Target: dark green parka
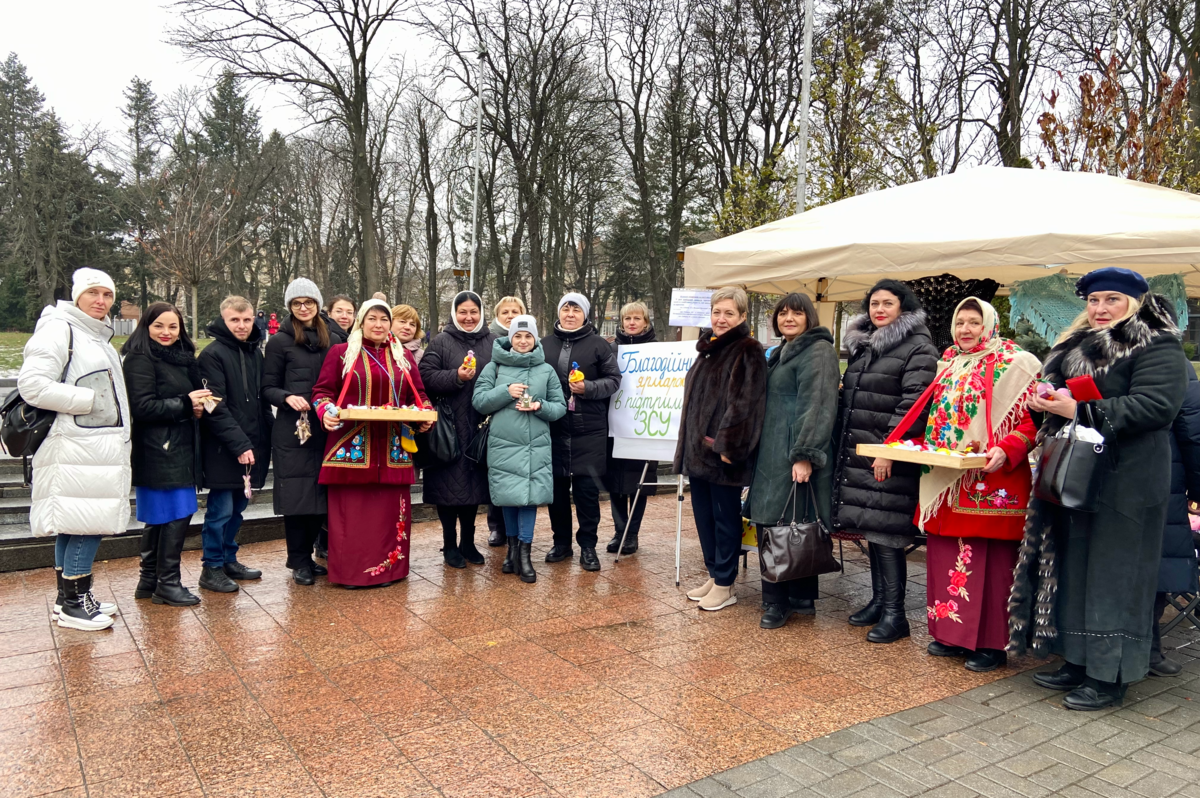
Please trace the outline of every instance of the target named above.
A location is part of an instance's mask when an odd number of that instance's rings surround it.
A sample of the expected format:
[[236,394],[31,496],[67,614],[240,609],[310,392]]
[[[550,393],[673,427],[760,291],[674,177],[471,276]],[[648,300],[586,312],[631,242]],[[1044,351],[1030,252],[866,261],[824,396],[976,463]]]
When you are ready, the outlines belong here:
[[[810,480],[815,494],[817,515],[828,526],[830,519],[831,486],[833,467],[832,440],[837,411],[840,370],[831,332],[826,327],[815,327],[773,350],[767,364],[767,402],[756,465],[744,514],[757,524],[773,525],[785,515],[792,517],[789,496],[793,485],[791,474],[793,464],[805,460],[812,464],[813,470]],[[797,488],[796,519],[810,513],[808,488],[802,485]]]
[[[550,423],[566,414],[566,404],[556,370],[545,362],[544,352],[539,341],[529,353],[513,352],[508,336],[494,341],[490,361],[478,375],[472,399],[473,408],[483,416],[491,415],[487,457],[489,487],[492,505],[499,507],[524,507],[548,504],[553,500],[553,468]],[[518,383],[526,385],[528,394],[542,405],[538,411],[522,411],[515,408],[516,402],[508,392],[509,386]]]

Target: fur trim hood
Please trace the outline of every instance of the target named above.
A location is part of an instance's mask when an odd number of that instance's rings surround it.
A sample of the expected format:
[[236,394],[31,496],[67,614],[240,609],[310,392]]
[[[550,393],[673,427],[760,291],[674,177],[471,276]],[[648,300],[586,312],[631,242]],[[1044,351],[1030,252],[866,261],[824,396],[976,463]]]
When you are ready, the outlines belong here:
[[848,322],[845,334],[845,343],[852,359],[869,346],[876,356],[884,354],[913,334],[922,334],[929,337],[926,321],[927,316],[924,310],[904,312],[891,324],[881,328],[875,327],[868,314],[857,314]]
[[1180,338],[1180,332],[1169,310],[1168,300],[1159,294],[1147,293],[1137,314],[1107,327],[1096,329],[1086,328],[1075,331],[1053,348],[1046,362],[1044,377],[1058,384],[1067,379],[1086,375],[1095,377],[1104,375],[1113,363],[1147,347],[1157,335],[1169,334]]

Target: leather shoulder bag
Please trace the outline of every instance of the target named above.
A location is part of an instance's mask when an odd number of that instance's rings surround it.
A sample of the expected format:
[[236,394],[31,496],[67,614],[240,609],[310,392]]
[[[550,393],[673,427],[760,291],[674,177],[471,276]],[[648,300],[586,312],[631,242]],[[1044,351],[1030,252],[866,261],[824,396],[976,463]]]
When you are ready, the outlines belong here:
[[[1098,431],[1105,420],[1103,414],[1086,403],[1078,403],[1074,417],[1054,436],[1045,441],[1039,463],[1033,491],[1035,497],[1069,509],[1084,512],[1096,512],[1104,475],[1111,469],[1111,447],[1105,442],[1095,443],[1078,439],[1078,427],[1082,424]],[[1080,416],[1087,416],[1086,424]]]
[[[58,415],[57,411],[35,407],[24,400],[18,389],[13,389],[0,406],[0,445],[10,456],[23,458],[24,485],[31,484],[32,472],[30,460],[44,441]],[[73,329],[68,325],[69,336],[68,347],[68,356],[59,382],[64,382],[73,356]]]
[[[793,482],[789,500],[793,508],[792,519],[788,524],[781,518],[777,525],[763,528],[758,541],[762,579],[773,583],[840,571],[840,565],[834,557],[831,536],[816,511],[815,491],[809,481],[807,506],[800,522],[795,520],[797,483]],[[805,520],[811,511],[813,521]]]

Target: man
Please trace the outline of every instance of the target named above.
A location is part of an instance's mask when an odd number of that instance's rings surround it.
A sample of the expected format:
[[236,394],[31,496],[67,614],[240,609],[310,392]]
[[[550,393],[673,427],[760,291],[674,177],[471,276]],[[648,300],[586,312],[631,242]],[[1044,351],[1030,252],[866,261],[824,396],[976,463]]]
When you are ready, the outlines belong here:
[[576,538],[581,548],[580,565],[584,570],[599,571],[600,564],[595,550],[600,519],[599,492],[606,465],[609,397],[619,389],[621,376],[617,361],[607,341],[597,333],[588,318],[591,303],[581,294],[572,292],[563,296],[558,305],[558,320],[551,334],[542,339],[546,362],[555,368],[568,401],[568,413],[550,426],[553,442],[554,498],[549,510],[554,543],[545,560],[551,564],[572,557],[571,536],[572,525],[571,514],[572,494],[579,526]]
[[234,592],[239,590],[235,580],[259,579],[262,571],[248,568],[238,562],[236,536],[242,522],[242,514],[250,501],[245,494],[247,474],[251,488],[260,489],[264,484],[269,465],[273,416],[270,405],[261,393],[263,359],[260,350],[261,335],[251,304],[241,296],[229,296],[220,305],[221,318],[212,322],[206,330],[213,341],[199,356],[199,369],[207,387],[220,401],[212,411],[204,413],[202,422],[205,427],[203,439],[204,485],[209,491],[202,534],[203,568],[199,583],[200,588],[218,592]]

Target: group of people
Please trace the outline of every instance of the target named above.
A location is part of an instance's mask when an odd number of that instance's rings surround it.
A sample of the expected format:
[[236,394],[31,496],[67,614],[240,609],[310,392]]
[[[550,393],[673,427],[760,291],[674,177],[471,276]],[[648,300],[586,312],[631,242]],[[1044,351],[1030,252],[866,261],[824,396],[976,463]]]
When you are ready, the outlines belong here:
[[[694,515],[709,580],[686,594],[704,610],[719,610],[738,601],[733,590],[745,516],[762,534],[792,518],[816,516],[834,536],[867,541],[872,598],[847,619],[852,626],[869,627],[867,641],[887,644],[911,635],[906,610],[906,554],[921,534],[926,535],[928,654],[963,659],[966,669],[983,673],[1004,665],[1009,651],[1063,656],[1062,668],[1035,676],[1037,684],[1066,692],[1065,707],[1089,711],[1120,704],[1127,685],[1151,674],[1170,677],[1182,668],[1163,656],[1158,628],[1169,593],[1197,592],[1197,559],[1188,516],[1188,502],[1200,500],[1200,383],[1184,355],[1172,306],[1133,271],[1106,267],[1083,276],[1076,286],[1087,307],[1058,340],[1044,363],[1001,335],[995,307],[975,296],[960,302],[952,319],[953,343],[938,358],[918,297],[904,283],[884,279],[870,289],[846,329],[847,367],[842,375],[832,338],[806,294],[788,294],[777,303],[770,321],[783,342],[766,355],[747,325],[747,297],[740,288],[723,288],[712,294],[711,328],[700,331],[697,359],[688,374],[674,470],[690,477]],[[1109,454],[1094,476],[1100,505],[1093,512],[1069,508],[1034,494],[1031,452],[1071,424],[1090,425]],[[781,628],[792,615],[815,613],[817,576],[763,583],[762,628]],[[858,444],[886,444],[987,457],[981,469],[932,467],[858,454]]]
[[[489,545],[509,547],[502,570],[535,582],[530,549],[538,506],[548,504],[555,541],[546,562],[572,558],[572,506],[577,516],[581,567],[596,571],[601,488],[608,487],[618,528],[608,549],[636,553],[646,491],[635,505],[638,477],[652,464],[612,460],[607,427],[607,399],[620,385],[615,350],[588,321],[589,301],[577,292],[562,297],[553,331],[542,338],[519,297],[502,297],[489,324],[480,295],[464,290],[453,299],[451,322],[423,348],[419,312],[374,296],[358,307],[341,294],[327,304],[311,279],[295,279],[284,290],[288,313],[263,347],[263,326],[251,303],[241,296],[227,296],[206,332],[212,341],[198,355],[178,309],[165,301],[150,305],[119,355],[111,344],[115,285],[103,271],[82,268],[73,275],[72,299],[45,309],[27,346],[17,388],[29,405],[57,412],[49,434],[33,458],[32,532],[55,537],[59,594],[54,608],[58,625],[85,630],[109,628],[118,606],[95,601],[90,570],[102,536],[123,533],[130,521],[129,488],[132,483],[141,530],[138,598],[172,606],[195,606],[201,598],[182,584],[180,559],[202,487],[207,490],[200,589],[235,593],[239,581],[261,578],[262,572],[239,563],[237,534],[254,491],[263,489],[273,461],[273,510],[283,519],[288,566],[297,585],[313,585],[318,576],[348,588],[385,586],[408,576],[412,486],[419,468],[414,456],[433,422],[342,420],[343,409],[363,406],[438,409],[439,423],[449,426],[460,456],[423,462],[423,501],[438,507],[445,565],[456,569],[485,562],[474,541],[477,509],[488,504]],[[621,342],[654,340],[647,308],[637,302],[625,307]],[[487,419],[489,445],[484,463],[462,455]]]

